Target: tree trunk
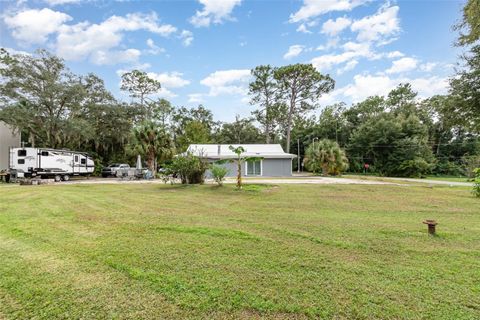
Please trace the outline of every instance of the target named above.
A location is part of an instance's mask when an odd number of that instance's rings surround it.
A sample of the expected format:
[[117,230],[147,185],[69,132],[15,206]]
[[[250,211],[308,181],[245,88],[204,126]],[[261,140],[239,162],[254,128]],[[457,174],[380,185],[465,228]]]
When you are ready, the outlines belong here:
[[237,188],[240,189],[242,188],[242,178],[241,165],[241,161],[240,157],[237,161]]
[[35,148],[35,135],[32,133],[30,133],[29,136],[29,140],[32,148]]
[[270,124],[269,111],[269,107],[268,104],[265,110],[265,127],[266,143],[269,144],[270,142]]
[[147,164],[149,168],[149,170],[151,170],[154,174],[155,172],[155,155],[150,152],[148,156]]
[[323,176],[327,176],[328,174],[328,163],[323,163],[322,166],[322,174]]
[[295,109],[296,98],[296,94],[295,90],[292,89],[292,91],[290,101],[290,107],[288,116],[287,127],[287,138],[286,153],[289,153],[290,151],[291,130],[293,113]]
[[288,153],[290,152],[290,148],[291,132],[292,112],[293,114],[292,108],[290,108],[290,113],[289,111],[287,126],[286,149],[286,153]]

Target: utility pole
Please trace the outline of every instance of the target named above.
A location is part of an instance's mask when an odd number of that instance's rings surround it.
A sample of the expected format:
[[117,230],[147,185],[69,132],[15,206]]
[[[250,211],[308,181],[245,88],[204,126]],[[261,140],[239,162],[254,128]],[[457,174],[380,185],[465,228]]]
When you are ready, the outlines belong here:
[[301,139],[297,138],[297,147],[298,151],[297,166],[297,172],[300,173],[300,162],[301,164],[300,159],[301,161],[300,156],[300,140]]

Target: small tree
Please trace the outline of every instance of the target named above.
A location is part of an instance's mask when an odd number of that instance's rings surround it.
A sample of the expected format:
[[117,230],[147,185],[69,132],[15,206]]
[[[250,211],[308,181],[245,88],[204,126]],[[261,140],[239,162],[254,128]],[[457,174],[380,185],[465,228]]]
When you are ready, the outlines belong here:
[[236,185],[238,189],[242,189],[243,184],[242,183],[242,163],[256,161],[263,159],[262,157],[256,157],[242,156],[242,154],[246,152],[245,148],[241,147],[243,146],[234,147],[230,144],[229,149],[237,155],[237,158],[233,160],[227,159],[229,160],[221,160],[216,163],[221,164],[227,162],[236,162],[237,164],[237,183]]
[[203,184],[205,176],[205,173],[209,167],[208,162],[204,161],[200,157],[196,156],[191,153],[185,153],[187,154],[180,155],[174,158],[172,162],[168,167],[168,172],[172,175],[177,177],[181,179],[181,184]]
[[305,164],[307,169],[315,173],[322,172],[323,175],[331,174],[336,175],[347,169],[348,169],[348,160],[345,153],[335,141],[324,139],[314,143],[313,143],[307,148],[305,158]]
[[222,186],[226,176],[228,172],[228,170],[225,166],[219,165],[215,165],[215,164],[211,166],[211,171],[214,181],[220,186]]

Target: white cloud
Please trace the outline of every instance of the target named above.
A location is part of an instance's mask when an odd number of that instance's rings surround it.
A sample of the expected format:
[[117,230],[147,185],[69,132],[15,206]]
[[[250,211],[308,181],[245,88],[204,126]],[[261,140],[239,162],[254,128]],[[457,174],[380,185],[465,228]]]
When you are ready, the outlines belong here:
[[181,40],[182,38],[182,44],[187,47],[190,46],[194,39],[193,34],[191,31],[187,30],[182,30],[182,31],[179,36]]
[[40,10],[34,9],[30,9],[15,13],[12,15],[5,15],[4,18],[5,25],[12,30],[12,36],[17,40],[23,43],[30,44],[41,44],[46,42],[50,34],[57,32],[62,25],[66,22],[72,20],[72,17],[64,13],[52,10],[47,8],[44,8]]
[[68,4],[79,3],[83,0],[44,0],[47,4],[51,6],[61,5]]
[[183,87],[191,83],[190,82],[190,81],[182,78],[183,74],[179,72],[163,73],[146,72],[149,77],[158,81],[161,83],[162,87],[169,88],[178,88]]
[[304,22],[299,25],[296,30],[298,32],[307,33],[305,34],[310,34],[313,32],[308,29],[309,28],[314,27],[318,25],[319,21],[317,20],[314,20],[310,21]]
[[289,21],[293,23],[304,21],[306,21],[310,19],[332,11],[348,11],[371,0],[304,0],[301,8],[295,13],[291,15]]
[[69,26],[65,25],[60,28],[57,38],[56,48],[57,54],[68,60],[81,60],[87,58],[91,58],[98,51],[102,51],[106,55],[121,44],[123,38],[124,32],[131,31],[144,30],[166,37],[177,31],[177,29],[171,25],[167,24],[158,24],[158,18],[155,13],[147,14],[134,13],[128,14],[124,17],[118,16],[112,16],[106,20],[99,24],[91,24],[88,22],[84,22]]
[[405,55],[402,52],[398,51],[393,51],[391,52],[390,52],[386,54],[387,58],[397,58],[402,57]]
[[191,17],[189,21],[196,27],[207,27],[211,24],[219,24],[226,20],[232,20],[231,16],[230,16],[235,6],[239,5],[241,2],[241,0],[197,0],[205,7],[200,11],[196,11],[195,15]]
[[351,26],[351,30],[354,32],[358,32],[357,39],[359,41],[383,41],[386,45],[385,41],[386,37],[397,34],[400,30],[398,14],[399,8],[398,6],[391,6],[391,7],[384,5],[373,15],[364,17],[364,18],[354,21]]
[[[317,57],[311,60],[311,63],[320,71],[325,71],[330,69],[334,66],[343,64],[347,64],[351,61],[356,60],[361,57],[371,59],[371,60],[379,58],[379,55],[371,51],[369,43],[360,43],[348,42],[343,45],[344,52],[339,54],[328,54]],[[354,63],[350,63],[349,67],[344,71],[350,70],[357,65]]]
[[148,39],[147,39],[146,43],[149,48],[147,51],[147,53],[154,55],[159,55],[157,54],[163,53],[166,51],[165,49],[158,46],[157,46],[151,38],[150,38]]
[[[388,2],[379,8],[375,14],[361,18],[352,22],[349,18],[344,17],[340,17],[334,20],[330,19],[323,24],[321,32],[335,38],[330,38],[329,42],[335,41],[335,43],[319,46],[316,50],[327,50],[338,46],[339,39],[338,34],[343,30],[349,27],[351,31],[357,33],[355,42],[350,41],[342,45],[343,52],[326,54],[312,59],[311,63],[322,72],[338,65],[337,73],[340,74],[346,71],[352,70],[359,62],[361,58],[370,60],[374,60],[384,58],[394,59],[404,57],[403,53],[398,51],[388,52],[378,52],[374,49],[396,40],[396,36],[400,31],[400,22],[398,16],[398,6],[391,6]],[[401,72],[402,68],[402,62],[412,62],[407,60],[398,62],[398,65],[391,69],[390,72]],[[404,68],[410,67],[405,64]]]
[[322,45],[318,46],[315,50],[320,51],[328,50],[332,48],[336,48],[338,45],[340,41],[340,38],[338,37],[334,38],[331,38],[327,41],[326,45]]
[[401,83],[408,83],[412,84],[412,88],[418,92],[420,97],[425,98],[437,94],[447,93],[448,89],[448,79],[435,76],[426,78],[406,78],[408,77],[393,78],[383,75],[378,76],[366,75],[355,75],[353,83],[336,90],[332,96],[337,97],[342,95],[355,103],[363,100],[370,96],[377,95],[386,95],[393,89]]
[[356,60],[350,60],[350,61],[346,63],[344,67],[337,70],[337,74],[340,75],[355,68],[358,63],[358,61]]
[[430,72],[439,64],[431,62],[428,62],[420,65],[420,69],[425,72]]
[[352,22],[350,19],[344,17],[340,17],[335,20],[330,19],[325,22],[322,26],[322,28],[321,32],[330,36],[335,36],[345,29],[350,26]]
[[301,45],[293,45],[289,47],[288,52],[284,54],[283,58],[286,59],[290,59],[297,56],[301,53],[302,53],[305,47]]
[[234,69],[230,70],[216,71],[200,81],[201,84],[209,87],[209,96],[217,96],[221,94],[238,94],[242,95],[246,94],[247,90],[248,83],[250,78],[250,70],[246,69]]
[[[4,21],[8,28],[12,30],[12,36],[21,43],[32,44],[42,44],[55,49],[57,55],[67,60],[77,61],[87,59],[96,64],[137,63],[141,53],[138,49],[126,48],[122,43],[126,32],[132,32],[142,30],[164,37],[177,33],[184,45],[189,45],[193,40],[193,35],[190,31],[184,30],[180,32],[173,25],[160,23],[158,16],[153,12],[149,14],[132,13],[121,16],[114,15],[99,23],[91,23],[87,21],[74,24],[67,24],[73,18],[64,13],[45,8],[41,10],[29,9],[8,14],[3,16]],[[152,54],[157,54],[165,50],[156,45],[152,39],[147,40],[148,52]]]
[[203,95],[204,94],[199,93],[196,93],[192,94],[188,94],[189,99],[188,100],[189,103],[200,103],[204,102]]
[[138,49],[128,49],[126,50],[117,50],[105,51],[99,50],[92,53],[90,57],[91,62],[98,65],[111,65],[119,63],[137,63],[141,53]]
[[413,70],[417,67],[418,63],[418,59],[407,57],[406,57],[393,61],[392,66],[388,69],[385,71],[390,74],[396,73],[400,73],[409,71]]
[[297,27],[296,31],[298,32],[307,33],[305,34],[310,34],[313,33],[309,30],[308,29],[305,23],[303,23],[298,26],[300,27]]

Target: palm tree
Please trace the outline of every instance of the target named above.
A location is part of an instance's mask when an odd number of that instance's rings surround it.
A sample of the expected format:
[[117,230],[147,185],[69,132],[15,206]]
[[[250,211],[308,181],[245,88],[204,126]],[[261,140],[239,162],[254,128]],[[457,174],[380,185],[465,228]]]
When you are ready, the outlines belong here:
[[345,153],[335,141],[324,139],[309,146],[306,151],[305,160],[305,164],[307,169],[315,173],[322,172],[322,175],[326,175],[331,174],[336,175],[347,169],[348,169],[348,160]]
[[133,150],[146,159],[148,168],[155,173],[157,172],[157,166],[158,162],[162,162],[172,157],[174,153],[174,145],[170,135],[168,133],[163,127],[151,122],[146,122],[133,130]]

